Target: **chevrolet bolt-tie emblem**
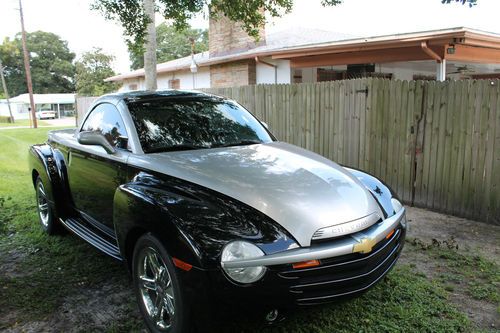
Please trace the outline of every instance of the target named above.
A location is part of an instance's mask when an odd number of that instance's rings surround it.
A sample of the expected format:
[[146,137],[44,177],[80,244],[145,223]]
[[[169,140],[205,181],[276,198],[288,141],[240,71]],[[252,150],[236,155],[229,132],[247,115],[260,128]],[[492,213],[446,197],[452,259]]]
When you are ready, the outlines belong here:
[[362,238],[358,243],[353,246],[353,252],[356,253],[356,252],[363,253],[367,253],[371,252],[376,243],[375,239],[367,238]]

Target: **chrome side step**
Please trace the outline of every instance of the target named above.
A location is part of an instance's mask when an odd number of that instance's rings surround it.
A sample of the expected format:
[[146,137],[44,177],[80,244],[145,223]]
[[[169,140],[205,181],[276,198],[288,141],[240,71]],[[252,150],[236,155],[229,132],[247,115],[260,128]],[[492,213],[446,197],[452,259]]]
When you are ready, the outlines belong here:
[[69,218],[65,220],[60,219],[61,223],[68,229],[92,245],[106,254],[114,258],[119,260],[123,260],[120,253],[119,248],[111,237],[107,237],[98,230],[89,225],[84,221],[80,219],[76,218]]

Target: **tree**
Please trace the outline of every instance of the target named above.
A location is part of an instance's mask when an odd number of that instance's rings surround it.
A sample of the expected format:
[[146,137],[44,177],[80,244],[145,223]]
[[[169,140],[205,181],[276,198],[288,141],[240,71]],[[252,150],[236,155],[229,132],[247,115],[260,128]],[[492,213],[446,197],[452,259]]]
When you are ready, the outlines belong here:
[[[187,56],[191,55],[191,46],[188,38],[193,38],[195,41],[195,53],[203,52],[208,50],[208,30],[194,29],[190,27],[180,30],[169,24],[163,23],[156,27],[157,44],[156,54],[158,63],[165,62]],[[133,47],[129,49],[129,55],[131,62],[131,68],[135,70],[144,67],[144,60],[142,52],[137,52],[138,47]]]
[[[167,20],[172,23],[175,28],[179,30],[185,29],[188,25],[188,20],[208,7],[210,14],[215,17],[222,14],[233,21],[241,23],[243,28],[249,35],[258,39],[258,28],[266,23],[265,12],[272,17],[278,17],[290,11],[293,6],[293,0],[174,0],[157,0],[153,9],[161,14]],[[157,41],[152,36],[151,31],[157,32],[153,29],[146,29],[154,23],[154,15],[147,11],[154,0],[94,0],[92,7],[102,12],[105,18],[120,21],[125,31],[125,37],[129,47],[142,47],[147,40],[149,47],[149,56],[145,56],[145,60],[150,58],[152,54],[151,45]],[[156,77],[156,68],[152,68],[145,62],[145,70],[146,82],[152,77]],[[343,0],[321,0],[322,6],[333,6],[341,4]],[[444,3],[455,1],[464,3],[475,4],[478,0],[440,0]],[[148,85],[146,89],[152,89]]]
[[[33,85],[33,91],[36,93],[65,93],[74,92],[74,78],[75,68],[73,64],[75,54],[70,51],[66,42],[55,34],[41,31],[32,32],[27,34],[27,46],[30,53],[30,61]],[[22,51],[21,34],[19,33],[12,39],[6,38],[0,46],[0,56],[5,68],[5,76],[9,92],[14,96],[27,92],[26,80],[23,62]]]
[[118,89],[118,85],[110,82],[104,82],[105,78],[115,75],[115,73],[111,67],[111,64],[114,59],[114,57],[105,53],[99,48],[95,48],[91,51],[83,53],[81,57],[75,64],[76,70],[75,82],[76,84],[76,91],[79,95],[86,96],[99,96],[103,94],[115,91]]

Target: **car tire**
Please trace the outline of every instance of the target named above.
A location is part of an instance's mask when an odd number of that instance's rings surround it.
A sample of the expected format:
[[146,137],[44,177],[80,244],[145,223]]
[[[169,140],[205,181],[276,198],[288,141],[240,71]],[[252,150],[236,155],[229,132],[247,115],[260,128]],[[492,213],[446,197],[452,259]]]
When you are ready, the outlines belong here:
[[190,332],[192,328],[189,321],[190,313],[183,294],[182,281],[178,276],[172,260],[162,243],[152,233],[147,233],[139,238],[134,249],[132,267],[134,289],[139,307],[147,327],[150,332],[164,332],[173,333]]
[[47,234],[52,235],[57,234],[60,230],[60,225],[57,220],[57,217],[53,209],[50,205],[46,190],[42,180],[38,175],[35,185],[37,209],[39,221],[43,229]]

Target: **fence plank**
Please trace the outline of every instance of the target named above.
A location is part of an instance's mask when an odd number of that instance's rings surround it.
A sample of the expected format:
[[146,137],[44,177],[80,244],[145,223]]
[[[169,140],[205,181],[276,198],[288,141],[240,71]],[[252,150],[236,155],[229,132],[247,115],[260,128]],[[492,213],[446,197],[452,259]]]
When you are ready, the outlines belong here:
[[437,202],[438,206],[443,208],[447,213],[449,210],[446,201],[448,194],[448,186],[451,181],[450,179],[451,169],[451,162],[453,151],[452,138],[454,134],[453,127],[453,121],[456,110],[454,102],[454,94],[456,91],[456,81],[451,81],[446,86],[446,105],[444,105],[443,109],[445,120],[443,127],[444,142],[442,146],[443,147],[441,157],[442,155],[443,163],[441,173],[441,183],[438,184],[439,190],[439,194]]
[[493,147],[493,155],[494,157],[492,163],[492,178],[490,191],[489,195],[490,207],[492,207],[487,217],[486,222],[491,222],[489,223],[500,225],[500,80],[495,81],[496,91],[496,102],[495,109],[496,115],[492,120],[495,124],[495,131],[491,138],[494,138]]
[[398,153],[399,162],[398,169],[398,178],[399,190],[398,194],[404,202],[409,202],[411,199],[410,171],[412,166],[410,156],[414,153],[413,142],[413,134],[411,130],[414,110],[414,81],[413,86],[407,81],[402,81],[401,100],[401,106],[400,110],[401,118],[401,126],[399,130],[399,135],[400,139]]
[[495,132],[495,124],[496,114],[498,111],[497,107],[498,97],[499,97],[496,93],[497,89],[495,85],[487,85],[490,92],[489,115],[487,123],[487,136],[485,146],[485,150],[484,181],[483,197],[482,202],[483,220],[488,220],[492,209],[490,200],[489,200],[488,196],[491,192],[492,183],[492,179],[494,171],[493,167]]
[[411,205],[422,205],[423,201],[423,188],[424,156],[423,156],[426,119],[426,112],[427,108],[426,101],[428,93],[426,87],[422,81],[417,81],[415,85],[414,112],[413,116],[414,122],[414,129],[415,133],[414,140],[413,154],[411,154],[411,169],[410,184],[412,193],[411,194]]

